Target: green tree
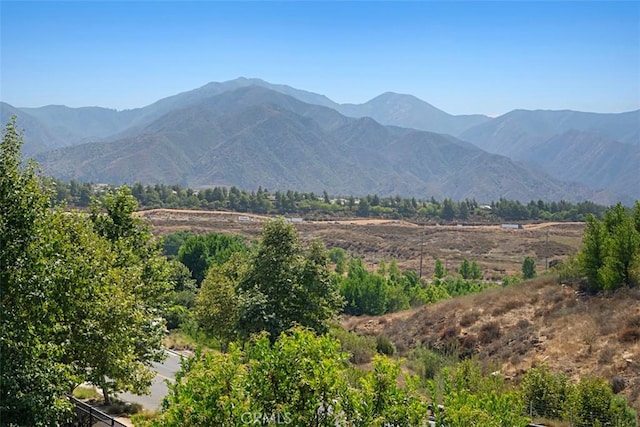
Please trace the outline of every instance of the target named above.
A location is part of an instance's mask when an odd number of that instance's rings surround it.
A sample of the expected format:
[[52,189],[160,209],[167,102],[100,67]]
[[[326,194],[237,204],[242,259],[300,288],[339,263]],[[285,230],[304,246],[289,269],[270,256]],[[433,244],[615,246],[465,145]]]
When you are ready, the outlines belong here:
[[235,253],[226,263],[219,265],[213,265],[208,271],[196,300],[195,312],[198,323],[204,332],[218,341],[223,352],[227,350],[229,343],[235,338],[240,306],[240,302],[236,290],[238,284],[247,269],[247,264],[241,253]]
[[470,279],[471,277],[471,265],[469,261],[465,257],[462,261],[458,271],[460,275],[461,275],[463,279]]
[[2,303],[0,314],[0,419],[5,425],[23,425],[42,426],[55,424],[71,414],[70,407],[63,394],[72,389],[77,379],[73,374],[71,367],[63,364],[58,357],[63,350],[61,344],[52,340],[57,322],[55,317],[47,314],[46,305],[55,305],[55,284],[47,278],[46,256],[53,242],[48,238],[49,206],[50,193],[42,179],[37,176],[35,163],[28,162],[23,168],[21,153],[23,138],[16,128],[16,120],[13,116],[3,130],[0,148],[0,299]]
[[469,209],[467,203],[463,202],[459,204],[459,217],[464,220],[468,219],[469,213]]
[[521,389],[527,412],[533,416],[559,420],[566,419],[567,403],[572,391],[572,386],[567,376],[561,373],[553,373],[547,367],[543,366],[538,368],[533,368],[526,372],[522,380]]
[[[452,369],[446,368],[442,370],[442,400],[445,407],[444,419],[445,425],[462,426],[480,425],[493,427],[512,426],[518,426],[525,427],[531,421],[524,415],[524,405],[520,394],[516,391],[508,388],[500,376],[488,376],[484,375],[480,366],[474,360],[465,360]],[[438,388],[433,380],[430,387],[435,399]]]
[[571,418],[577,427],[600,426],[614,425],[624,427],[638,427],[637,416],[634,411],[629,408],[627,404],[616,397],[613,393],[609,384],[601,379],[587,376],[581,378],[580,382],[575,386],[575,390],[571,400],[569,409]]
[[441,209],[440,216],[441,218],[449,221],[454,219],[456,213],[455,211],[454,202],[450,199],[445,198],[443,202],[442,211]]
[[353,405],[347,408],[348,417],[354,426],[385,426],[389,425],[416,426],[423,424],[427,416],[427,406],[417,393],[418,381],[417,377],[407,375],[404,379],[405,388],[400,387],[397,380],[400,373],[400,364],[386,357],[378,355],[373,359],[373,369],[361,381],[361,388],[354,391],[354,395],[351,399]]
[[372,372],[364,374],[358,384],[349,384],[350,369],[345,362],[349,356],[340,351],[340,342],[326,335],[318,336],[306,329],[296,328],[280,335],[274,343],[264,334],[254,336],[242,352],[234,343],[227,354],[218,353],[198,354],[184,363],[163,404],[163,411],[153,420],[141,421],[142,425],[159,427],[182,426],[226,426],[287,424],[296,426],[327,427],[339,425],[363,427],[393,425],[421,425],[427,421],[427,406],[417,391],[417,379],[408,375],[403,378],[404,387],[398,386],[399,364],[384,357],[376,357]]
[[[133,419],[136,425],[159,427],[198,427],[207,425],[225,427],[242,426],[244,414],[251,414],[250,397],[246,390],[246,384],[247,367],[243,362],[243,354],[237,346],[231,345],[227,353],[210,352],[204,353],[197,352],[194,356],[186,359],[182,362],[180,371],[176,374],[175,381],[169,385],[169,392],[162,404],[162,412],[156,417],[149,421]],[[254,421],[250,415],[249,421]]]
[[177,257],[179,249],[183,245],[190,235],[189,231],[182,230],[171,233],[164,237],[163,242],[163,251],[164,255],[170,258],[174,258]]
[[635,206],[634,204],[633,219],[634,225],[637,232],[640,233],[640,201],[636,201]]
[[150,368],[153,362],[161,361],[165,356],[161,341],[164,331],[164,324],[158,320],[166,309],[166,304],[172,287],[170,281],[172,269],[166,258],[161,255],[161,242],[153,239],[148,227],[138,218],[133,215],[138,203],[125,186],[105,195],[103,200],[92,203],[90,217],[96,232],[108,241],[115,256],[115,263],[105,292],[116,305],[96,314],[93,327],[97,336],[85,343],[93,351],[84,353],[88,375],[87,381],[99,385],[103,390],[105,402],[110,402],[110,393],[124,390],[140,393],[148,388],[154,375]]
[[186,291],[194,293],[197,289],[196,285],[195,280],[191,278],[191,273],[189,269],[183,264],[179,261],[174,259],[169,262],[171,271],[169,279],[172,285],[173,291],[178,292],[182,292]]
[[252,333],[264,331],[268,332],[272,340],[276,340],[280,333],[297,324],[310,327],[320,332],[326,330],[326,322],[333,317],[343,307],[343,302],[328,270],[328,259],[322,243],[314,242],[306,251],[301,247],[296,230],[293,225],[280,218],[266,223],[257,250],[250,258],[249,267],[238,285],[239,296],[241,300],[241,311],[239,317],[239,329],[246,336]]
[[385,313],[387,309],[388,289],[387,281],[384,277],[371,273],[367,271],[362,260],[354,257],[350,262],[347,276],[341,280],[340,291],[346,302],[345,313],[357,315],[363,314],[380,315]]
[[205,236],[203,235],[190,235],[179,249],[177,259],[189,268],[192,273],[192,277],[196,280],[198,285],[200,285],[206,274],[209,267],[214,264],[221,264],[227,261],[232,254],[236,252],[246,252],[248,249],[242,236],[211,233]]
[[482,279],[483,275],[482,271],[476,261],[471,262],[470,271],[470,277],[471,279],[476,280]]
[[613,289],[623,286],[635,286],[640,278],[640,232],[638,232],[638,219],[640,215],[640,203],[636,203],[633,213],[631,213],[620,203],[605,212],[602,222],[590,214],[587,218],[587,224],[583,236],[583,246],[578,258],[581,269],[586,278],[589,290],[594,291],[602,289]]
[[522,275],[525,280],[533,278],[536,276],[536,271],[535,260],[531,257],[527,257],[523,260],[522,267]]
[[623,427],[637,427],[637,416],[623,397],[614,395],[609,384],[601,379],[587,376],[581,378],[579,383],[575,385],[570,382],[564,373],[552,373],[548,368],[544,367],[530,369],[522,379],[521,390],[527,412],[534,416],[563,421],[568,421],[577,426],[599,426],[613,425]]
[[633,218],[620,203],[611,210],[606,213],[603,220],[604,224],[609,236],[607,248],[607,254],[604,259],[604,267],[601,272],[601,278],[604,288],[609,289],[613,289],[622,286],[632,286],[636,284],[637,278],[637,270],[640,259],[640,234],[636,229]]
[[434,276],[439,279],[443,279],[446,275],[446,271],[442,262],[440,259],[436,259],[435,262],[434,272]]
[[169,281],[172,287],[171,291],[167,297],[167,306],[164,313],[167,329],[175,329],[188,321],[191,317],[191,309],[194,307],[197,290],[195,280],[191,278],[191,273],[187,267],[173,258],[170,262],[170,272]]
[[345,249],[339,247],[335,247],[328,250],[328,255],[331,262],[335,263],[336,267],[335,268],[335,273],[340,275],[344,274],[346,267],[347,253]]
[[370,213],[370,204],[366,198],[360,198],[359,201],[358,207],[356,213],[357,216],[362,217],[368,217]]
[[21,139],[12,121],[4,131],[0,155],[0,294],[2,299],[0,347],[0,402],[0,420],[10,425],[56,425],[70,415],[69,406],[63,394],[84,381],[102,385],[107,402],[110,392],[124,390],[143,392],[154,376],[149,369],[151,362],[162,359],[161,339],[164,327],[159,321],[162,298],[168,289],[166,262],[156,250],[158,246],[149,240],[149,233],[130,215],[135,207],[124,190],[107,197],[105,214],[94,208],[91,216],[51,209],[48,183],[37,176],[33,163],[22,168],[20,154]]
[[317,336],[308,330],[297,328],[286,334],[282,333],[273,346],[265,336],[253,341],[247,351],[250,375],[247,379],[246,389],[248,394],[256,397],[251,406],[253,411],[269,419],[273,418],[288,421],[288,424],[303,426],[335,426],[341,421],[343,400],[348,393],[348,385],[346,381],[344,361],[347,357],[340,352],[339,342],[327,336]]
[[400,269],[397,264],[397,261],[394,259],[392,259],[389,265],[388,270],[388,277],[390,280],[398,282],[404,279],[407,276],[403,276],[403,275]]
[[606,235],[604,227],[599,220],[592,215],[588,215],[582,241],[583,245],[582,249],[579,255],[579,262],[582,270],[586,276],[589,287],[592,291],[602,288],[602,284],[600,276],[600,271],[604,265],[604,261],[606,250]]

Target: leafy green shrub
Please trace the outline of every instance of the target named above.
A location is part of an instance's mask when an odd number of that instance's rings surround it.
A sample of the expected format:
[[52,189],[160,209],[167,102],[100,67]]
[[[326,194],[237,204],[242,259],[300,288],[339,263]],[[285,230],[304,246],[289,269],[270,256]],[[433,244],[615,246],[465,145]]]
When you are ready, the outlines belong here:
[[572,385],[563,373],[554,373],[545,367],[530,369],[525,375],[521,383],[521,391],[527,412],[533,416],[566,421],[570,421],[575,427],[609,426],[638,427],[636,413],[628,405],[625,399],[614,394],[611,385],[602,379],[591,377],[583,377],[577,385]]
[[330,248],[327,253],[330,261],[336,265],[335,270],[336,274],[341,275],[345,272],[346,263],[348,256],[347,252],[345,249],[338,247]]
[[[444,415],[444,425],[459,426],[468,426],[479,425],[492,427],[511,426],[526,426],[530,419],[524,415],[524,406],[520,393],[506,386],[502,377],[498,375],[485,375],[476,361],[466,360],[458,364],[455,368],[443,370],[442,400],[445,408]],[[431,386],[431,390],[437,390],[436,386]]]
[[192,234],[188,231],[184,230],[180,230],[169,234],[165,236],[162,240],[162,246],[164,255],[171,259],[177,256],[180,248],[184,243]]
[[376,353],[376,341],[371,337],[361,336],[355,333],[347,331],[338,326],[330,329],[330,334],[338,340],[342,351],[350,355],[349,359],[353,364],[360,364],[369,363]]
[[215,353],[198,354],[184,362],[163,404],[163,411],[153,420],[137,419],[143,426],[236,426],[246,424],[312,426],[343,425],[347,426],[424,425],[427,421],[427,405],[417,390],[417,378],[408,375],[403,378],[404,386],[398,386],[400,364],[382,356],[374,356],[372,370],[354,376],[354,371],[345,364],[345,356],[340,350],[340,343],[328,335],[317,336],[308,330],[296,328],[280,335],[273,344],[267,335],[254,336],[243,351],[235,344],[231,345],[228,353]]
[[106,412],[113,415],[133,415],[138,413],[142,411],[142,405],[138,403],[133,403],[121,401],[116,399],[112,401],[112,403],[108,408],[107,406]]
[[209,267],[214,264],[222,264],[228,260],[233,253],[248,251],[248,247],[243,236],[235,235],[230,235],[211,233],[207,235],[189,235],[179,249],[176,259],[186,266],[191,272],[192,276],[196,281],[198,285],[202,282]]
[[395,352],[395,348],[393,344],[389,339],[389,338],[383,335],[376,336],[376,349],[378,353],[383,354],[388,356],[392,356]]
[[553,373],[547,367],[543,366],[542,367],[530,369],[525,375],[521,383],[521,390],[527,411],[532,416],[553,419],[564,419],[567,400],[571,391],[571,386],[566,375]]
[[422,358],[422,361],[424,370],[423,375],[425,379],[434,379],[440,371],[442,367],[444,367],[446,362],[446,358],[442,355],[434,351],[427,351]]
[[637,420],[635,424],[629,424],[628,416],[632,411],[627,407],[626,402],[623,406],[617,398],[616,400],[609,384],[602,379],[591,377],[583,377],[577,385],[571,400],[570,413],[576,427],[586,427],[611,425],[622,426],[637,426]]
[[583,274],[582,275],[581,269],[580,262],[577,256],[572,255],[563,262],[559,263],[552,267],[552,271],[556,273],[560,282],[565,283],[578,283]]
[[92,386],[92,387],[79,386],[74,389],[72,393],[74,397],[81,400],[92,399],[101,399],[102,395],[96,391],[96,388]]
[[526,257],[523,262],[522,265],[522,276],[525,280],[534,278],[536,275],[536,271],[535,260],[531,257]]
[[167,309],[166,314],[165,312],[166,328],[169,330],[177,329],[183,324],[189,321],[191,317],[191,313],[188,309],[181,305],[173,305]]

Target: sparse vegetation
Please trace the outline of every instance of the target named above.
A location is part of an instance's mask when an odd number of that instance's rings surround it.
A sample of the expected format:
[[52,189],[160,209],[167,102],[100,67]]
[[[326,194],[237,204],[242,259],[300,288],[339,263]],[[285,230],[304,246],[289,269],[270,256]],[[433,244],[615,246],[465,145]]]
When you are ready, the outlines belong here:
[[499,323],[495,321],[492,321],[481,326],[478,336],[479,341],[483,344],[488,344],[498,339],[501,335],[501,329]]
[[138,403],[132,403],[114,399],[111,403],[106,409],[106,412],[112,415],[116,415],[120,416],[124,415],[129,416],[137,414],[142,412],[142,406]]
[[462,316],[460,320],[460,326],[465,327],[471,326],[472,325],[479,319],[481,315],[480,311],[476,310],[472,310],[462,314]]
[[372,337],[359,335],[345,330],[341,326],[337,326],[330,329],[330,334],[339,341],[341,350],[342,351],[349,355],[349,360],[353,363],[359,365],[370,363],[377,350],[377,346],[376,339]]
[[392,356],[395,352],[395,348],[389,338],[383,335],[376,336],[376,349],[378,353],[383,355]]
[[81,400],[94,399],[101,399],[101,394],[97,391],[95,387],[77,386],[73,391],[72,395],[76,398]]
[[634,326],[626,326],[620,333],[619,338],[622,343],[632,343],[640,341],[640,327]]
[[[542,360],[546,360],[553,372],[567,372],[572,384],[576,384],[580,377],[589,374],[596,375],[608,381],[617,376],[624,379],[626,386],[622,392],[636,410],[640,409],[640,385],[635,379],[636,363],[640,350],[638,341],[619,343],[620,332],[634,323],[637,312],[635,303],[640,300],[640,289],[619,290],[614,295],[584,296],[574,288],[559,285],[553,277],[542,277],[507,288],[490,289],[480,293],[443,301],[403,314],[400,321],[394,319],[399,315],[387,315],[388,321],[369,323],[366,329],[354,318],[349,318],[348,327],[358,333],[383,334],[391,338],[400,355],[408,358],[411,371],[421,375],[423,367],[418,368],[412,355],[416,351],[435,351],[439,354],[453,355],[457,358],[472,357],[497,363],[504,375],[515,380]],[[457,330],[455,322],[464,328]]]

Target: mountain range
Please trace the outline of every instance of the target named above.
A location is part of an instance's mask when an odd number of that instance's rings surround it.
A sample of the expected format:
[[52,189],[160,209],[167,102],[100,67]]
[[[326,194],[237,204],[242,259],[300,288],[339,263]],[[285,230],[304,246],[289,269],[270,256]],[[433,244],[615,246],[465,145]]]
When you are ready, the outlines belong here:
[[197,89],[165,98],[143,108],[119,111],[98,107],[71,108],[63,106],[17,108],[1,102],[0,117],[4,122],[14,113],[25,130],[24,154],[35,156],[47,173],[63,179],[116,183],[177,183],[194,187],[222,185],[246,188],[292,189],[344,195],[374,194],[463,199],[496,200],[501,197],[525,201],[537,199],[578,201],[588,199],[604,204],[640,199],[640,110],[617,114],[601,114],[570,111],[536,111],[516,110],[496,118],[479,115],[451,115],[410,95],[385,93],[363,104],[337,104],[325,96],[259,80],[242,78],[222,83],[210,83]]

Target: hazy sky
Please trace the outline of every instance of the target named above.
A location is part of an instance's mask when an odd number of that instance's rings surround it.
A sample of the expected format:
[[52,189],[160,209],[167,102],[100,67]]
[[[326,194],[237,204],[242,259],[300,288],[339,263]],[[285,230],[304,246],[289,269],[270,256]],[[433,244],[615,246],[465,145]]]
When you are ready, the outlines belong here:
[[640,2],[543,1],[353,2],[237,2],[97,1],[41,2],[1,0],[1,72],[0,99],[18,107],[62,104],[74,107],[96,105],[119,109],[141,107],[159,99],[215,81],[224,81],[242,76],[258,78],[323,94],[337,102],[361,103],[386,91],[412,94],[452,114],[481,113],[496,115],[515,109],[569,109],[604,112],[621,112],[640,108]]

